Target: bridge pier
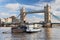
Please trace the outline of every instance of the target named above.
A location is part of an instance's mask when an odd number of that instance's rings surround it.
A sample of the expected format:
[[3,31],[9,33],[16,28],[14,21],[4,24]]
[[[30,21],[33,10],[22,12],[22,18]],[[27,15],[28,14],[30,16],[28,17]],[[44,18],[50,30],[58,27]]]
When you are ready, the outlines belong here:
[[52,23],[46,23],[42,24],[43,26],[41,27],[46,28],[52,28]]
[[42,25],[47,28],[51,28],[52,26],[52,24],[50,23],[46,23],[48,24]]

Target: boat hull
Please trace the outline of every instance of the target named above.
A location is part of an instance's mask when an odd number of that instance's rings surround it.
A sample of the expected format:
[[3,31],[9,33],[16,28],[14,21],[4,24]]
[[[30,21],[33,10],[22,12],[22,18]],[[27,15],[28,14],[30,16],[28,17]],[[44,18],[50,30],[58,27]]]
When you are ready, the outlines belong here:
[[40,29],[27,29],[26,32],[40,32],[42,30]]

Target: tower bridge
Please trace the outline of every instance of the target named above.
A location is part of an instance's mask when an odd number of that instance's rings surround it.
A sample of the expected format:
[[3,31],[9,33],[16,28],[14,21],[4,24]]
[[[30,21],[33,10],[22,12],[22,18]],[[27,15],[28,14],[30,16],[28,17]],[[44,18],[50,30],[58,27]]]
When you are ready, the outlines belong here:
[[28,14],[39,13],[44,13],[44,23],[46,24],[42,25],[46,27],[51,27],[51,14],[50,13],[51,9],[50,11],[51,7],[47,4],[44,8],[44,10],[36,11],[27,12],[26,13],[25,8],[23,8],[19,11],[21,12],[20,15],[21,13],[20,18],[21,22],[20,20],[21,25],[25,24],[26,20],[26,15]]
[[[18,23],[10,23],[13,24],[25,25],[26,23],[26,25],[29,24],[40,24],[44,26],[45,27],[52,27],[53,24],[55,25],[56,24],[60,25],[60,23],[53,23],[51,21],[51,14],[56,20],[57,18],[59,22],[60,20],[60,18],[54,15],[51,11],[51,8],[47,3],[46,7],[45,5],[43,10],[34,11],[30,11],[26,12],[25,8],[23,6],[22,9],[21,8],[20,13],[17,17],[21,16],[20,17],[20,22]],[[42,22],[29,23],[26,22],[26,15],[29,14],[35,14],[36,13],[44,13],[44,22],[40,23]],[[15,21],[16,21],[16,20],[15,19]]]

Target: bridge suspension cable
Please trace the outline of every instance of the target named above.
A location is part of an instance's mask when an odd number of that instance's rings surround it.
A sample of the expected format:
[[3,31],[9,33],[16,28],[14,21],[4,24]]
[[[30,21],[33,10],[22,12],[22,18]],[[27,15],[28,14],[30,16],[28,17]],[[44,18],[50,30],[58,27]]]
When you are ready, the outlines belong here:
[[20,15],[20,14],[16,17],[17,19]]
[[52,13],[50,14],[59,21],[60,21],[60,18]]
[[16,23],[17,18],[21,15],[19,14],[20,15],[16,16],[16,19],[14,20]]

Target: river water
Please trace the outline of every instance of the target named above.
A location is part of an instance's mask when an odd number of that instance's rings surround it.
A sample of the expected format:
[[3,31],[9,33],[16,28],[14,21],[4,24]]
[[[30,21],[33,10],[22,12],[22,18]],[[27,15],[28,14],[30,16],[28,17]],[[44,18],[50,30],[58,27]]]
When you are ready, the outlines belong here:
[[40,28],[43,30],[41,32],[31,33],[11,33],[11,30],[10,29],[6,29],[8,30],[7,33],[3,33],[1,32],[7,30],[5,29],[1,29],[0,27],[0,40],[60,40],[60,27],[56,28],[58,27],[53,28],[55,27],[51,28]]

